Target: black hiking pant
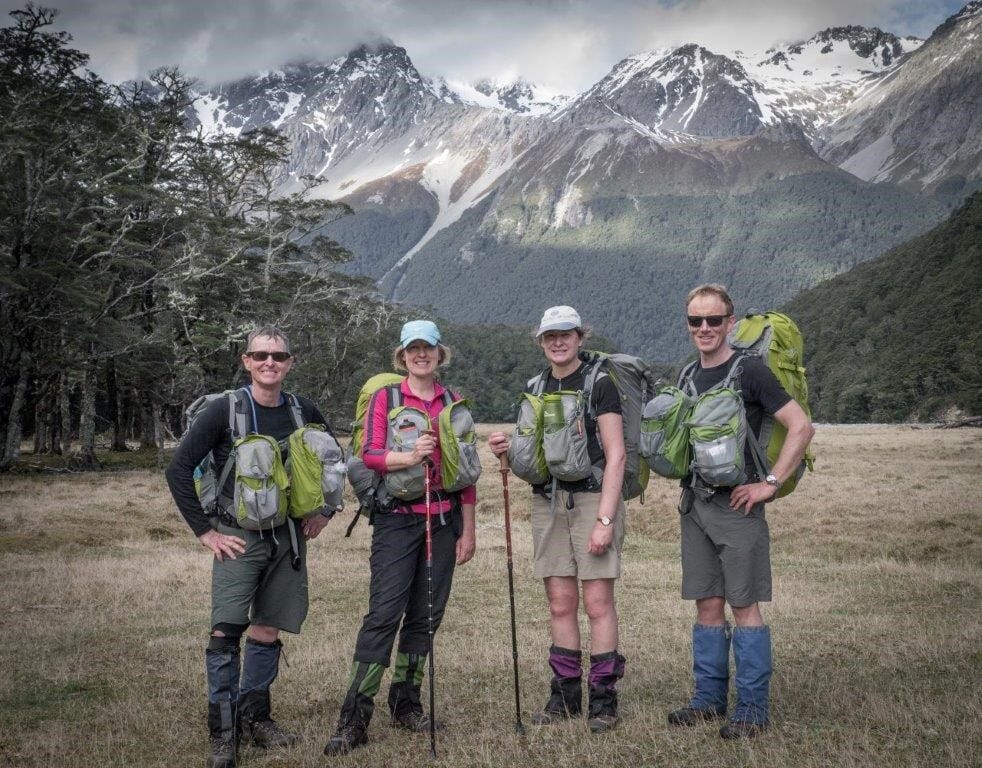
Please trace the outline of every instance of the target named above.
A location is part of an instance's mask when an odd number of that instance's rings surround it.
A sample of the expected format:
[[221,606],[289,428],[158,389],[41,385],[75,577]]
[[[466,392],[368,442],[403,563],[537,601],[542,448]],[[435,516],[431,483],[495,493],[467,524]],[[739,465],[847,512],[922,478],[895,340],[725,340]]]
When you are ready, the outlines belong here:
[[[370,563],[371,571],[369,607],[356,641],[354,661],[389,665],[396,634],[400,633],[399,652],[423,655],[429,652],[428,595],[424,515],[409,513],[376,514],[374,520]],[[434,633],[439,626],[450,594],[456,558],[456,543],[462,529],[461,512],[456,507],[452,512],[432,516],[433,571],[432,576],[433,601],[432,614]]]

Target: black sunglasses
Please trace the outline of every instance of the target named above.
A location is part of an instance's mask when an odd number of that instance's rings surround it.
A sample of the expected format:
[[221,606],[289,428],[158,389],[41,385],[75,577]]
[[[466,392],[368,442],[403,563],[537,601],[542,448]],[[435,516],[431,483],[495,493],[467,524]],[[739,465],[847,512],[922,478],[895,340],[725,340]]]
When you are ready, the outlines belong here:
[[695,316],[687,316],[688,325],[693,328],[700,328],[704,320],[708,326],[712,328],[720,327],[722,324],[730,315]]
[[275,362],[280,363],[288,361],[292,356],[290,353],[284,351],[247,351],[244,354],[257,362],[263,362],[271,357]]

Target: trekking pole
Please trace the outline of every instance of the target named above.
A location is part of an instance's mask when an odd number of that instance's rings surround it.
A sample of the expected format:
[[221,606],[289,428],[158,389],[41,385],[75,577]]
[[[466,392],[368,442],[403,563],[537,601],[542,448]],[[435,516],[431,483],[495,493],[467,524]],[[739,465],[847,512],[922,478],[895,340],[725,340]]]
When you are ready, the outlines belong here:
[[521,711],[519,681],[516,619],[515,600],[513,578],[513,566],[508,478],[509,468],[507,455],[503,453],[500,457],[500,470],[502,477],[502,482],[504,506],[504,520],[509,594],[511,627],[511,632],[516,718],[515,730],[520,735],[524,735],[525,731],[521,718]]
[[435,672],[434,655],[433,602],[433,582],[432,578],[433,570],[432,544],[431,507],[431,476],[432,462],[427,459],[424,463],[425,511],[425,536],[428,603],[429,667],[429,699],[430,721],[429,725],[431,758],[436,759],[437,755],[436,750],[435,727],[436,718],[435,713],[435,689],[434,676]]

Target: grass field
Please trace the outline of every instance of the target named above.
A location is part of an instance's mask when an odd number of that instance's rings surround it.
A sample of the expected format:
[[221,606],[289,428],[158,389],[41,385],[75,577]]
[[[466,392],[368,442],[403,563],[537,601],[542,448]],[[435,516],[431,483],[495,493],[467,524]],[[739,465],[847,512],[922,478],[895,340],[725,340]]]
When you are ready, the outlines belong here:
[[[721,742],[712,726],[677,731],[666,726],[665,712],[684,703],[689,691],[691,605],[679,599],[677,487],[665,480],[652,483],[644,503],[630,503],[624,574],[617,592],[627,673],[620,687],[622,722],[613,735],[590,735],[583,720],[516,736],[500,476],[488,451],[479,491],[477,556],[458,571],[446,619],[436,641],[437,713],[449,726],[438,738],[438,765],[461,766],[982,766],[982,431],[820,426],[814,442],[818,465],[794,495],[770,506],[775,600],[763,609],[774,636],[773,727],[765,738],[749,743]],[[208,632],[210,555],[198,545],[176,513],[159,472],[140,470],[81,474],[0,475],[0,766],[199,766],[207,754],[203,654]],[[382,691],[368,746],[345,758],[328,760],[320,752],[335,723],[358,626],[367,604],[369,526],[360,523],[350,540],[343,537],[352,505],[310,547],[311,608],[302,636],[285,638],[287,659],[274,690],[274,716],[304,736],[298,748],[267,754],[245,749],[240,766],[401,766],[429,764],[428,739],[389,728]],[[511,477],[520,666],[524,721],[545,702],[549,677],[547,609],[540,584],[531,578],[527,489]]]

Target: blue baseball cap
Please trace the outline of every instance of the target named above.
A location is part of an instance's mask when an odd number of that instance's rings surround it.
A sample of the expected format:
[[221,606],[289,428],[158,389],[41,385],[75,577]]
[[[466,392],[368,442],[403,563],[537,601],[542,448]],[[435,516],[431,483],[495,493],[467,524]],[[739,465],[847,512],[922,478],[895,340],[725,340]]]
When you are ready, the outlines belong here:
[[404,348],[408,346],[415,340],[421,340],[432,346],[436,346],[440,342],[441,338],[439,330],[433,321],[423,320],[416,320],[405,323],[402,327],[400,335],[400,346]]

